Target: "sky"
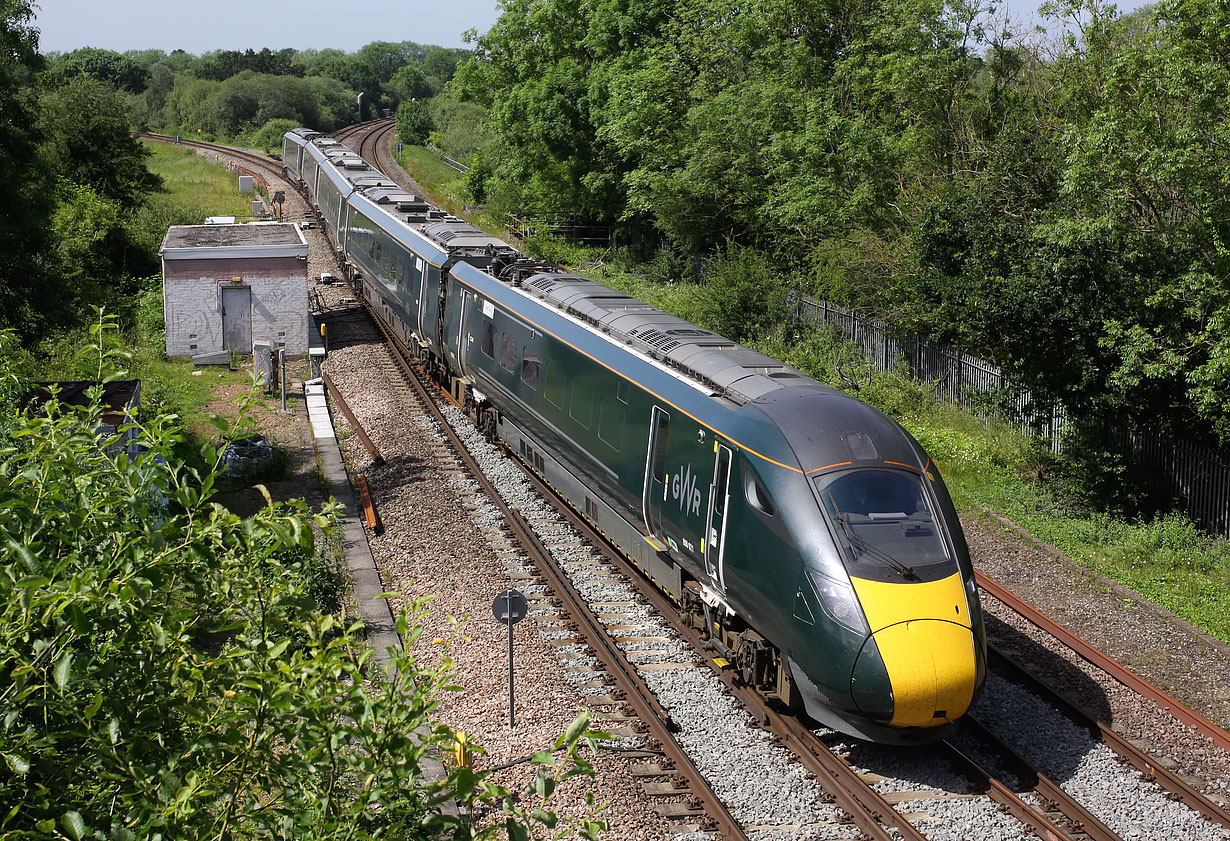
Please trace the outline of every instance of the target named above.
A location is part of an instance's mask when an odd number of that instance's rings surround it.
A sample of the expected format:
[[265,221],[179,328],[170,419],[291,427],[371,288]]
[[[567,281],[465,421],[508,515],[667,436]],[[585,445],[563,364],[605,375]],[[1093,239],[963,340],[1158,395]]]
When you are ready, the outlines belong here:
[[[351,53],[371,41],[408,41],[450,47],[463,47],[462,33],[472,28],[482,33],[497,19],[496,0],[307,0],[274,2],[225,0],[36,0],[36,27],[41,30],[41,52],[64,52],[87,46],[120,51],[155,48],[169,52],[178,48],[197,55],[210,50],[225,49],[338,48]],[[1040,0],[1004,0],[1012,14],[1026,24],[1035,19]],[[1142,5],[1143,0],[1119,0],[1121,13]]]

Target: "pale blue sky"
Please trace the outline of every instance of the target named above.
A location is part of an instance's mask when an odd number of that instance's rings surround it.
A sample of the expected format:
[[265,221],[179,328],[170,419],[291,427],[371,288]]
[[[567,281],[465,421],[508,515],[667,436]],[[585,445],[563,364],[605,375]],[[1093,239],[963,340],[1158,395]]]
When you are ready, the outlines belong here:
[[[484,32],[497,18],[495,0],[302,0],[298,2],[255,0],[53,0],[37,0],[36,26],[41,30],[41,51],[67,51],[85,46],[117,50],[156,48],[169,52],[178,47],[196,55],[212,49],[307,48],[335,47],[351,52],[372,41],[408,41],[454,47],[463,46],[462,33],[469,28]],[[1028,24],[1041,0],[1005,0],[1012,14]],[[1119,8],[1125,11],[1142,5],[1143,0],[1121,0]]]

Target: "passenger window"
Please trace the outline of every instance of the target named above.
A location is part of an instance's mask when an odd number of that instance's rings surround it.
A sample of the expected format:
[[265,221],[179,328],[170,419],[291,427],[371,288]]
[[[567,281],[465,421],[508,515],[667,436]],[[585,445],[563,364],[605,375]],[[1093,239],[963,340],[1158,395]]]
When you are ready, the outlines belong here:
[[665,472],[668,434],[669,430],[669,415],[659,410],[655,409],[658,421],[655,439],[655,450],[653,468],[653,476],[656,481],[665,481]]
[[493,322],[487,321],[484,325],[483,333],[480,345],[482,353],[489,358],[494,358],[495,331]]
[[515,372],[517,363],[517,343],[515,338],[504,332],[501,337],[501,351],[500,366],[511,372]]
[[524,347],[523,352],[521,370],[521,378],[524,383],[536,391],[539,383],[539,358],[537,353],[528,347]]

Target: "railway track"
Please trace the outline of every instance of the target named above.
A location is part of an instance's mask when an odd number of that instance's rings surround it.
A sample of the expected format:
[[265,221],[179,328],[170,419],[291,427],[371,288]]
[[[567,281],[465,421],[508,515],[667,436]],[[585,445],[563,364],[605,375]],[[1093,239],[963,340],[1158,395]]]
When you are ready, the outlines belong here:
[[[372,363],[384,369],[390,382],[396,383],[408,409],[428,413],[448,439],[450,445],[435,452],[449,472],[460,470],[479,485],[468,497],[467,503],[477,508],[489,500],[498,510],[505,528],[491,535],[496,544],[515,546],[528,555],[563,616],[562,622],[579,636],[598,659],[600,665],[591,679],[612,686],[606,696],[614,703],[630,705],[633,715],[605,714],[601,717],[634,727],[654,747],[643,753],[640,770],[648,797],[661,800],[660,812],[689,829],[706,829],[732,841],[748,837],[673,737],[673,722],[618,647],[619,640],[610,636],[541,538],[522,514],[510,507],[471,455],[437,404],[444,398],[407,359],[408,351],[367,309],[364,321],[379,331],[386,353],[372,356]],[[335,323],[330,333],[346,340],[359,328],[352,313],[346,327]]]
[[[1059,841],[1113,841],[1125,837],[1107,826],[1076,798],[996,736],[990,728],[973,723],[965,735],[977,741],[978,751],[949,741],[927,752],[930,761],[951,766],[960,782],[946,790],[931,788],[925,799],[962,801],[983,797],[1017,820],[1024,834]],[[907,787],[895,789],[881,762],[878,770],[855,767],[842,756],[842,745],[834,747],[792,715],[782,713],[742,685],[733,671],[710,659],[715,672],[772,736],[786,745],[819,780],[865,837],[923,839],[934,837],[927,826],[930,813],[912,814],[907,807],[917,800],[918,791]],[[511,508],[500,506],[516,544],[532,552],[553,593],[570,593],[569,620],[591,646],[609,637],[583,598],[579,597],[528,524]],[[636,705],[637,721],[658,721],[669,730],[673,724],[670,712],[654,702],[649,688],[634,677],[617,691],[626,700],[644,699]],[[675,612],[658,591],[638,576],[630,575],[628,580],[638,592],[638,600],[655,607],[669,621]],[[577,531],[588,531],[582,518],[552,495],[530,471],[526,475]],[[394,353],[403,377],[423,386],[422,377],[410,369],[403,350]],[[674,632],[700,650],[705,641],[684,625],[672,622]],[[604,664],[620,662],[620,653],[607,647],[601,658]],[[618,554],[609,546],[599,545],[610,561],[619,562]],[[498,490],[489,486],[482,491],[487,498],[498,499]],[[420,391],[419,402],[430,399],[432,388]],[[383,331],[386,344],[398,345],[396,338]],[[466,457],[467,466],[472,472],[479,468]],[[680,757],[673,756],[673,768],[681,767]],[[446,419],[436,414],[443,428]],[[899,812],[893,805],[907,805]],[[659,743],[665,736],[654,735]]]

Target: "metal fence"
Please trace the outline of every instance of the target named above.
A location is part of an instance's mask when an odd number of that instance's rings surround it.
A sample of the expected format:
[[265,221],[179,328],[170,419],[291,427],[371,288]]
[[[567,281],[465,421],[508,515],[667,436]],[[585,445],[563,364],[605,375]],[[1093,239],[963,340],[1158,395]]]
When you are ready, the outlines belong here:
[[833,326],[848,340],[859,346],[869,361],[880,370],[892,370],[903,364],[913,379],[933,383],[937,396],[984,416],[993,412],[1019,424],[1027,431],[1047,441],[1055,452],[1060,451],[1067,419],[1062,407],[1041,405],[1026,388],[1014,383],[997,365],[914,335],[899,334],[882,321],[869,318],[851,310],[806,296],[794,295],[792,301],[795,319],[807,323]]
[[534,236],[548,235],[558,237],[567,242],[603,247],[610,247],[614,241],[614,226],[590,222],[579,216],[560,212],[548,212],[533,217],[507,213],[505,224],[509,231],[522,239]]
[[469,166],[448,156],[440,149],[430,142],[426,144],[429,149],[437,153],[445,164],[456,171],[463,174],[467,174],[470,170]]
[[1181,509],[1208,531],[1230,537],[1230,456],[1207,447],[1184,441],[1171,439],[1149,429],[1128,425],[1111,430],[1112,440],[1130,457],[1138,468],[1168,480],[1169,491]]
[[[1060,453],[1068,419],[1062,408],[1041,406],[1028,391],[1005,376],[1000,368],[986,361],[921,338],[893,331],[888,325],[848,309],[805,296],[793,295],[791,301],[796,320],[817,325],[832,325],[843,337],[859,346],[871,364],[882,370],[892,370],[903,364],[913,378],[935,384],[936,395],[985,416],[995,410],[1049,443],[1052,450]],[[1126,425],[1110,430],[1109,438],[1136,467],[1167,481],[1169,493],[1185,513],[1209,532],[1230,537],[1230,454],[1192,442],[1172,439],[1147,428]]]

